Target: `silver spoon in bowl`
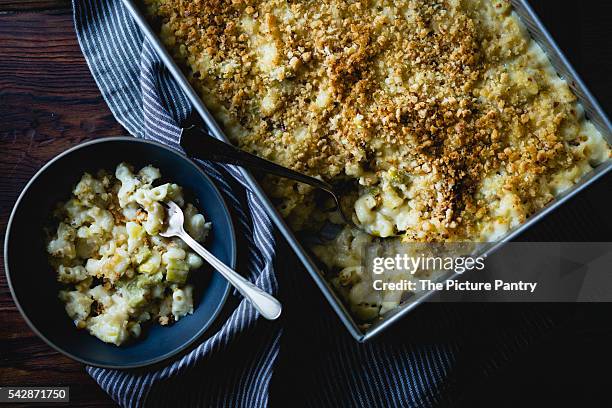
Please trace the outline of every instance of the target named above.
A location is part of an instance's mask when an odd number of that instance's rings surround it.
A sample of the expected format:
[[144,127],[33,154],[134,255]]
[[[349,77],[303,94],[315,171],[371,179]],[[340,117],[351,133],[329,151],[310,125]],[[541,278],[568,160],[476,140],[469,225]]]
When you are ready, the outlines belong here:
[[172,201],[165,203],[167,212],[166,223],[166,229],[158,235],[165,237],[179,237],[193,250],[211,265],[233,285],[254,307],[263,317],[269,320],[275,320],[280,316],[282,309],[280,302],[275,298],[244,278],[221,261],[184,231],[184,216],[180,207]]

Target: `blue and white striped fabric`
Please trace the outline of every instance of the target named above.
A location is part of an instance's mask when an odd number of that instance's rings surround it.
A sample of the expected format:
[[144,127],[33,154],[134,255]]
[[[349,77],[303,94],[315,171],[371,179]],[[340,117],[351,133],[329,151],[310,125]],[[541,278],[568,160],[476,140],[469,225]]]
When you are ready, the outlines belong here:
[[[279,322],[268,322],[258,318],[253,308],[243,300],[216,333],[178,360],[144,371],[121,371],[87,367],[88,372],[117,403],[124,407],[152,406],[261,407],[272,405],[283,406],[288,402],[293,406],[333,407],[341,406],[424,407],[448,404],[463,389],[491,375],[515,353],[553,325],[552,317],[527,308],[497,309],[493,318],[485,305],[424,305],[401,324],[369,344],[357,344],[346,332],[284,242],[276,242],[270,221],[253,195],[241,183],[241,176],[233,167],[200,162],[223,193],[236,217],[238,234],[246,243],[240,246],[239,259],[244,260],[243,272],[261,287],[280,296],[285,308],[284,315]],[[178,148],[179,125],[190,113],[189,103],[118,0],[73,0],[75,25],[80,45],[101,92],[117,120],[134,136],[156,140]]]
[[[187,118],[191,108],[188,101],[172,80],[148,42],[144,42],[136,27],[117,1],[103,2],[74,2],[74,15],[79,41],[95,79],[115,116],[132,135],[164,143],[178,149],[180,133],[179,123]],[[235,398],[245,398],[245,393],[253,394],[248,398],[250,406],[265,406],[267,391],[272,371],[272,365],[278,353],[278,342],[281,330],[277,323],[264,331],[253,328],[258,316],[253,307],[244,300],[220,330],[198,347],[177,361],[153,372],[139,373],[88,368],[89,373],[122,406],[135,406],[144,401],[149,391],[159,383],[182,375],[216,354],[233,351],[240,336],[256,336],[248,349],[250,353],[244,356],[243,366],[234,367],[235,373],[225,373],[241,378],[241,382],[222,384],[210,380],[205,382],[210,388],[207,392],[200,386],[199,391],[207,394],[207,401],[214,401],[212,391],[218,392],[218,387],[227,386],[217,402],[222,405],[237,405]],[[246,190],[245,201],[235,192],[241,190],[234,181],[243,182],[239,173],[234,167],[199,162],[224,194],[239,222],[238,234],[246,238],[247,247],[240,255],[249,259],[248,274],[257,285],[272,293],[278,291],[272,263],[275,244],[270,220],[252,194]],[[203,374],[204,378],[224,378],[217,373]],[[178,401],[175,393],[164,394],[173,401]]]

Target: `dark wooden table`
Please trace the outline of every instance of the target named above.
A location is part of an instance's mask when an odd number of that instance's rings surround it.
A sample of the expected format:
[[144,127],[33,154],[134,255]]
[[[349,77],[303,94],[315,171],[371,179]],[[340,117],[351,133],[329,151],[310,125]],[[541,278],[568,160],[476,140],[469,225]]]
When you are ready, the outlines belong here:
[[[92,138],[125,134],[125,130],[115,121],[101,96],[82,56],[75,35],[71,15],[71,6],[69,0],[0,0],[0,233],[3,238],[9,212],[19,193],[28,180],[45,162],[68,147]],[[70,385],[72,404],[90,407],[114,405],[110,399],[84,371],[83,366],[57,353],[36,337],[21,318],[11,299],[0,261],[0,379],[0,386],[21,385]],[[574,2],[567,2],[567,7],[560,7],[558,0],[538,0],[534,5],[548,27],[608,112],[612,112],[612,88],[608,77],[612,67],[612,49],[609,44],[612,33],[608,18],[612,15],[612,4],[590,0],[585,0],[577,10]],[[591,221],[602,228],[597,218],[609,212],[609,206],[598,202],[602,192],[610,189],[611,178],[607,177],[583,195],[579,201],[592,201],[595,208]]]
[[[0,217],[0,229],[3,239],[8,215],[21,189],[38,168],[51,158],[71,146],[91,138],[125,134],[123,128],[116,122],[101,96],[82,55],[73,28],[70,2],[65,0],[32,1],[28,0],[0,1]],[[0,385],[71,386],[71,402],[76,405],[91,407],[98,406],[114,406],[113,402],[86,373],[82,365],[56,352],[34,335],[18,312],[9,293],[2,266],[0,276]]]

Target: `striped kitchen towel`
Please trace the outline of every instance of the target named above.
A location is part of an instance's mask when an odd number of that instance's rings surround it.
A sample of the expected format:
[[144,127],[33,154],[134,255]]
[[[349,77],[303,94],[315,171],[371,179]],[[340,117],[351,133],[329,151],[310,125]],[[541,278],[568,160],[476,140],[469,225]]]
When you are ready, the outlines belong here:
[[[448,404],[463,390],[492,374],[507,360],[554,324],[554,317],[528,307],[497,308],[492,319],[490,306],[429,304],[422,306],[403,322],[372,342],[360,345],[350,337],[283,241],[275,241],[273,228],[257,199],[244,185],[240,174],[233,167],[199,162],[223,193],[237,219],[237,233],[247,241],[238,254],[246,266],[241,272],[266,290],[279,296],[284,304],[284,314],[280,321],[268,322],[260,319],[252,307],[243,300],[214,334],[182,357],[145,371],[124,371],[87,367],[87,371],[116,402],[124,407],[161,406],[247,407],[292,406],[335,407],[339,406],[426,407]],[[75,26],[80,46],[103,96],[117,120],[134,136],[159,141],[178,148],[179,126],[190,114],[190,104],[118,0],[73,0]]]
[[[242,301],[218,332],[183,357],[155,371],[137,372],[110,370],[88,367],[88,372],[114,400],[123,406],[138,406],[143,404],[151,390],[157,387],[164,389],[179,377],[182,385],[173,392],[161,392],[155,400],[159,402],[189,402],[180,398],[194,398],[198,401],[207,401],[204,405],[238,405],[238,401],[248,401],[256,406],[265,405],[273,364],[278,353],[278,343],[281,330],[278,322],[257,327],[258,315],[248,302]],[[74,1],[74,19],[79,42],[92,73],[105,99],[116,118],[132,135],[179,147],[180,123],[188,117],[191,109],[189,102],[173,81],[149,43],[145,42],[128,15],[121,8],[120,1]],[[242,186],[242,176],[234,167],[217,165],[201,161],[201,165],[223,194],[237,220],[237,234],[246,241],[246,247],[240,246],[239,257],[249,259],[245,272],[258,286],[273,294],[278,290],[272,263],[274,255],[275,241],[270,220],[253,194]],[[241,363],[225,366],[219,372],[214,363],[222,359],[224,354],[231,355]],[[178,391],[189,383],[185,381],[195,369],[199,370],[198,377],[206,381],[191,383],[192,392]]]

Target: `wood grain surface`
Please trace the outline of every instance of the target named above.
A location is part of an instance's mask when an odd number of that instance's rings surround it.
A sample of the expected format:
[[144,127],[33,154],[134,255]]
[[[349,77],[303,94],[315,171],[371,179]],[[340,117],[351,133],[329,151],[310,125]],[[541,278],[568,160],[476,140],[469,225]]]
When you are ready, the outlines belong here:
[[[0,0],[0,234],[2,241],[9,213],[18,195],[31,176],[48,160],[69,147],[91,138],[125,134],[124,130],[114,119],[102,98],[82,56],[74,33],[69,0]],[[25,386],[62,385],[71,387],[71,400],[73,405],[92,407],[110,406],[114,404],[85,372],[83,366],[57,353],[34,335],[20,316],[11,298],[0,261],[0,386],[20,385]],[[576,9],[575,2],[567,2],[573,7],[560,7],[557,0],[532,1],[534,7],[607,111],[612,111],[612,90],[609,79],[612,57],[612,50],[608,42],[612,34],[612,27],[608,21],[612,11],[612,3],[589,0]],[[589,229],[598,231],[606,238],[610,232],[609,206],[601,201],[602,194],[609,192],[612,177],[606,177],[568,206],[590,204],[593,211],[585,216]]]
[[70,0],[0,0],[0,12],[8,12],[23,11],[32,12],[54,10],[65,10],[70,8],[71,4]]
[[[102,98],[80,51],[74,32],[69,1],[20,1],[8,2],[1,0],[0,10],[31,10],[35,12],[0,12],[0,171],[0,232],[3,240],[9,213],[18,195],[31,176],[47,161],[67,148],[91,138],[126,134],[121,126],[116,122]],[[73,361],[51,349],[31,331],[19,314],[11,298],[6,282],[2,263],[0,274],[0,386],[70,386],[71,405],[91,407],[114,406],[113,402],[86,373],[82,364]]]

